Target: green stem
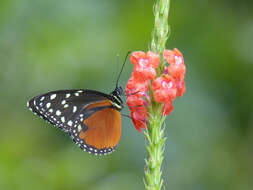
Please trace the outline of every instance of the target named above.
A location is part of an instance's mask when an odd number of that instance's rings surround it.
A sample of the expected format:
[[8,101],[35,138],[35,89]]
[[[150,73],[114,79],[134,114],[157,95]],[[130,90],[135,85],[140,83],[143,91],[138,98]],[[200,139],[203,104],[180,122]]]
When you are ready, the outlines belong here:
[[[166,139],[164,136],[164,128],[163,126],[165,118],[161,115],[162,109],[162,105],[155,102],[153,96],[152,89],[150,88],[151,103],[148,109],[149,115],[147,123],[147,130],[145,134],[147,141],[146,145],[147,155],[145,173],[145,186],[146,190],[159,190],[162,188],[163,184],[161,167],[163,159],[164,147],[164,143]],[[155,18],[154,27],[152,35],[152,38],[150,46],[151,51],[159,54],[161,62],[160,67],[157,71],[157,77],[163,72],[164,63],[162,54],[165,48],[166,42],[169,36],[170,29],[168,23],[168,17],[170,0],[157,0],[154,6],[154,14]]]
[[163,59],[163,58],[162,54],[165,48],[166,43],[168,38],[169,38],[170,32],[170,27],[168,24],[168,17],[170,5],[170,0],[157,0],[155,4],[154,5],[154,26],[152,34],[152,38],[150,46],[151,51],[154,52],[158,53],[160,55],[161,63],[157,74],[160,75],[163,71],[165,63]]
[[154,24],[154,28],[152,34],[151,47],[151,51],[156,52],[160,54],[161,57],[162,55],[162,53],[165,48],[166,42],[169,36],[170,32],[170,28],[168,24],[168,16],[170,4],[170,0],[157,0],[157,1],[154,5],[154,15],[155,19]]
[[148,129],[145,133],[146,138],[148,143],[146,144],[146,148],[148,156],[149,157],[145,160],[146,162],[145,177],[145,184],[146,190],[160,190],[163,184],[163,181],[161,177],[162,173],[161,171],[161,167],[163,159],[165,137],[164,136],[164,129],[163,127],[164,117],[161,117],[161,109],[159,105],[158,107],[149,113],[150,114],[147,125]]

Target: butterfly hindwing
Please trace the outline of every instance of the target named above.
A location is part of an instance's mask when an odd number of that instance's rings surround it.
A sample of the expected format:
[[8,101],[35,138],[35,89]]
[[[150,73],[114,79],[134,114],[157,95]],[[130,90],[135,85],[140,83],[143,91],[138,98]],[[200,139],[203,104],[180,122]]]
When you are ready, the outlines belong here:
[[80,115],[74,122],[72,129],[70,130],[70,134],[75,143],[83,150],[96,155],[103,155],[108,154],[114,151],[120,139],[121,133],[121,121],[120,112],[114,108],[112,106],[111,102],[107,100],[96,103],[90,104],[86,109],[82,110]]

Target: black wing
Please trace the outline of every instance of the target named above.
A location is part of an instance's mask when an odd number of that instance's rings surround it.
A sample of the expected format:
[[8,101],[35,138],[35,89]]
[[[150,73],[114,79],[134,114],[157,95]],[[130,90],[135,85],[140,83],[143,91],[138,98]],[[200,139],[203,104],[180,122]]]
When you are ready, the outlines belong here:
[[33,98],[27,102],[27,107],[35,114],[57,127],[64,130],[65,132],[69,132],[77,119],[80,119],[80,114],[85,108],[91,104],[102,101],[108,99],[108,95],[97,91],[89,90],[85,90],[79,89],[77,90],[63,90],[53,91],[37,96]]

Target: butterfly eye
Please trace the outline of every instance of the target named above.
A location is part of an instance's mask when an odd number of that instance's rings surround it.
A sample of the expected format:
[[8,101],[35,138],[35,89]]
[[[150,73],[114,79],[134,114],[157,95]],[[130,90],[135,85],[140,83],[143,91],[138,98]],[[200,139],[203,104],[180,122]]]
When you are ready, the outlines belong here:
[[114,90],[113,94],[118,95],[116,96],[121,96],[123,92],[123,91],[122,87],[118,87]]
[[119,87],[118,95],[120,95],[124,92],[123,91],[122,87]]

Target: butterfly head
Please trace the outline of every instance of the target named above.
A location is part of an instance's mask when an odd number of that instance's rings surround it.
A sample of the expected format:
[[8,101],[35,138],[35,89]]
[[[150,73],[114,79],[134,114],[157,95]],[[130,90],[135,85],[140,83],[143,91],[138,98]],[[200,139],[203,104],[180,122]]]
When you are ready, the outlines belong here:
[[121,87],[116,87],[114,91],[111,93],[114,95],[116,95],[120,97],[122,95],[123,91],[122,87],[120,86]]
[[111,100],[113,105],[116,109],[121,110],[123,107],[123,102],[121,98],[121,96],[123,92],[123,91],[122,87],[116,87],[114,91],[110,93]]

